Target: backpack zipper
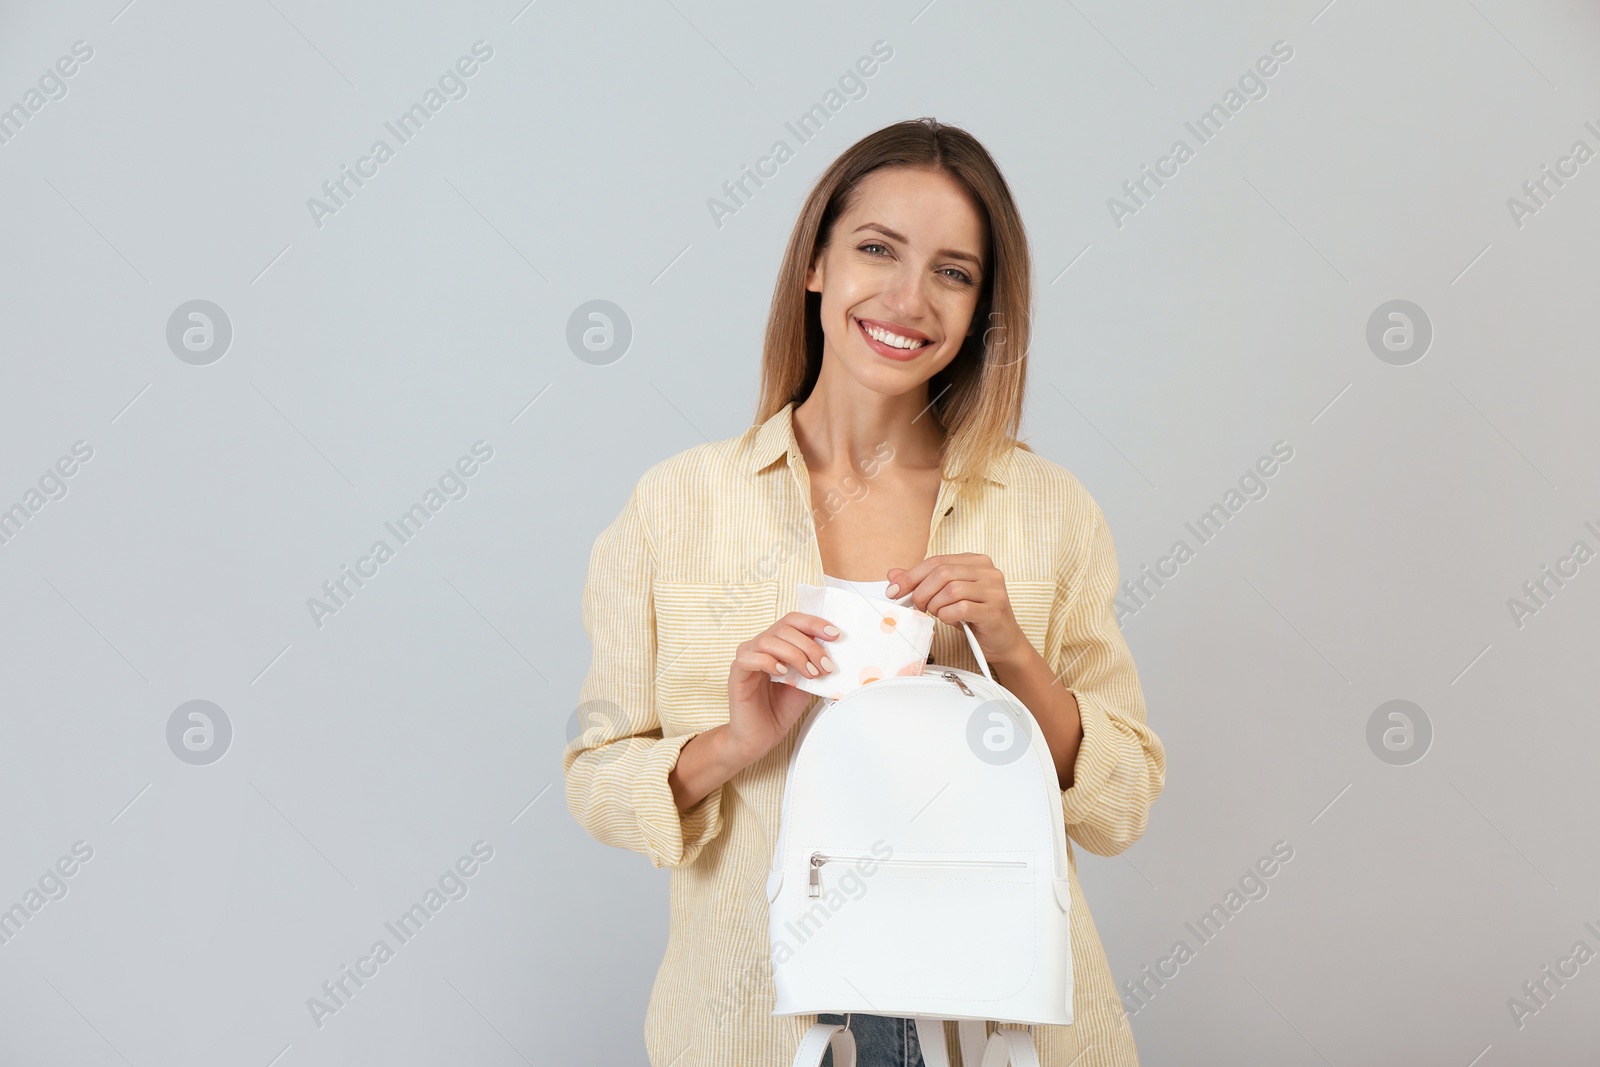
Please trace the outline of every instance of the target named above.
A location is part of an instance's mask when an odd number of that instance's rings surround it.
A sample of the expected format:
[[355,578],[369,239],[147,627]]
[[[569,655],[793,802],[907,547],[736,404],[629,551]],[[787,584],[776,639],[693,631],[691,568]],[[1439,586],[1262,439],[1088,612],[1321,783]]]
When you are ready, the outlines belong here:
[[950,670],[941,671],[939,676],[956,685],[964,695],[969,696],[975,695],[971,690],[954,671]]
[[[1026,860],[937,859],[933,858],[889,858],[875,860],[878,864],[909,866],[945,866],[1025,868],[1029,865]],[[831,856],[814,850],[809,859],[809,876],[808,897],[817,897],[821,895],[820,870],[823,865],[834,860],[858,858],[869,859],[874,857],[849,857]]]
[[[962,679],[955,671],[946,669],[934,674],[930,674],[880,679],[872,684],[876,686],[914,681],[922,677],[939,677],[949,682],[957,687],[963,695],[970,697],[977,695]],[[837,703],[837,699],[825,698],[830,703]]]

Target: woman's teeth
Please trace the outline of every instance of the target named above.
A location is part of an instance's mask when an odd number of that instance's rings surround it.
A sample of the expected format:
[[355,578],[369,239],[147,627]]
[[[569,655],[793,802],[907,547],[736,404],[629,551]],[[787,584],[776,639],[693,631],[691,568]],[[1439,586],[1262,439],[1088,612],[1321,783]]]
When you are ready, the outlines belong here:
[[875,327],[863,324],[863,329],[868,335],[884,344],[903,349],[913,349],[921,347],[931,342],[919,341],[903,337]]

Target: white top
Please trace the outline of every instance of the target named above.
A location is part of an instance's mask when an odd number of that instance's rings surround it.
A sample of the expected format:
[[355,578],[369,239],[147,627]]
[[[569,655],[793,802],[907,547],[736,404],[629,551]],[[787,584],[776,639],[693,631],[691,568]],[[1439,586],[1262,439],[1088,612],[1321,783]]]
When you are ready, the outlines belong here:
[[[889,583],[887,579],[878,581],[858,581],[842,579],[824,574],[824,584],[842,588],[852,588],[868,596],[883,599],[889,599],[886,594]],[[911,602],[910,593],[894,601],[903,606],[909,606]]]

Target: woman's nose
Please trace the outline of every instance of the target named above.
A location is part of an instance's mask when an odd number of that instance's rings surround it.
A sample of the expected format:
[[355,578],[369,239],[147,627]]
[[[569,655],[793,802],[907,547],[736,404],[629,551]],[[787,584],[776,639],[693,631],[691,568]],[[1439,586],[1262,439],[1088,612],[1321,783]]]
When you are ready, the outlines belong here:
[[[924,288],[925,280],[920,269],[908,269],[897,274],[895,279],[885,297],[886,304],[897,313],[907,318],[919,317],[927,311],[929,305],[928,296]],[[912,325],[908,321],[903,325]]]

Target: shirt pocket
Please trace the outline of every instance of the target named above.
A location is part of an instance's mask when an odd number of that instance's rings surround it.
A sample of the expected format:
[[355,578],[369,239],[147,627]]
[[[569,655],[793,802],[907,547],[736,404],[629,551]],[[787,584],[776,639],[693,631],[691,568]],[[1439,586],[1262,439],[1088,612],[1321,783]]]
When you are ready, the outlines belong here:
[[768,580],[748,583],[694,583],[657,581],[653,585],[657,643],[655,679],[661,717],[668,734],[706,729],[728,721],[727,682],[736,647],[768,628],[777,618],[778,581]]

